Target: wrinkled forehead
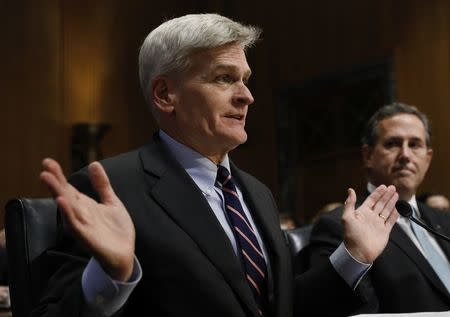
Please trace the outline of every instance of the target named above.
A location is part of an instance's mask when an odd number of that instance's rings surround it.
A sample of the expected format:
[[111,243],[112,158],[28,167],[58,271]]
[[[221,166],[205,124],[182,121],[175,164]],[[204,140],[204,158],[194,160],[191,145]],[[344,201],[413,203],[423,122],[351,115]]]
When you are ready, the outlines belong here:
[[194,71],[199,69],[218,70],[234,70],[251,75],[251,70],[248,64],[245,52],[240,44],[234,43],[230,43],[221,46],[193,51],[187,57],[188,67],[187,71]]

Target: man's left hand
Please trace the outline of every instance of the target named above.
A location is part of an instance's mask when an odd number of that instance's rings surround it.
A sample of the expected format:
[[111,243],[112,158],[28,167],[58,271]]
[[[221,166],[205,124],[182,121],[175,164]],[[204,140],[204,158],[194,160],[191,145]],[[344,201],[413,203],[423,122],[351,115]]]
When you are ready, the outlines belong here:
[[354,258],[363,263],[372,263],[379,256],[386,246],[388,241],[391,230],[399,215],[395,208],[395,204],[398,199],[398,195],[394,186],[387,187],[382,185],[370,194],[360,207],[355,210],[356,195],[353,189],[349,189],[349,194],[345,204],[342,220],[344,228],[344,242],[347,249]]

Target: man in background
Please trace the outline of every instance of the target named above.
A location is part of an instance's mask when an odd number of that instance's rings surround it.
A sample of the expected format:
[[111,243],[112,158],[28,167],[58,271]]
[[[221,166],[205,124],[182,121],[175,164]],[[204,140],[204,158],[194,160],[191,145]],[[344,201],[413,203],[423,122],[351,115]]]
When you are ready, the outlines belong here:
[[440,209],[449,212],[450,210],[450,203],[447,197],[446,196],[441,194],[435,193],[425,192],[427,193],[423,193],[417,197],[417,200],[426,204],[427,205],[436,209]]
[[[247,86],[251,73],[244,51],[258,39],[260,31],[215,14],[194,14],[166,21],[148,35],[140,49],[139,64],[142,90],[160,127],[152,142],[132,152],[91,164],[88,168],[73,175],[68,183],[58,163],[51,159],[44,159],[41,178],[50,188],[60,208],[63,223],[67,232],[65,243],[50,255],[59,268],[49,282],[48,289],[34,315],[45,316],[168,316],[225,317],[266,316],[283,317],[316,315],[346,315],[362,301],[353,293],[353,288],[385,246],[391,229],[398,215],[394,207],[398,197],[394,186],[379,186],[356,211],[354,206],[357,196],[350,188],[343,220],[346,226],[345,242],[325,264],[294,278],[292,272],[290,255],[280,228],[277,209],[269,189],[253,177],[239,169],[228,157],[229,152],[247,140],[245,125],[248,108],[254,100]],[[315,305],[324,298],[333,299],[325,305]]]
[[[400,216],[391,233],[387,247],[374,262],[370,271],[362,280],[357,289],[359,293],[370,299],[369,304],[357,312],[378,312],[382,313],[401,312],[436,311],[450,310],[450,244],[435,237],[405,217]],[[408,202],[414,210],[414,216],[446,235],[450,235],[450,216],[417,201],[415,195],[426,174],[432,158],[431,137],[431,130],[427,117],[414,107],[400,103],[396,103],[380,108],[368,121],[362,140],[362,155],[368,178],[367,195],[380,185],[395,185],[400,198]],[[343,209],[340,208],[320,218],[312,232],[311,241],[311,265],[315,266],[326,262],[329,255],[335,250],[343,236],[344,232],[340,219]]]

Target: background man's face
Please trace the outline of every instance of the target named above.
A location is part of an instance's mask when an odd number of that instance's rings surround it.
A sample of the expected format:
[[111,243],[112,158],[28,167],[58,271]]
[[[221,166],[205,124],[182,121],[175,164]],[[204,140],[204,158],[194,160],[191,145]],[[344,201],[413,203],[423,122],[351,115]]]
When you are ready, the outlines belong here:
[[373,147],[363,146],[363,153],[364,161],[369,174],[369,181],[376,186],[383,184],[388,185],[392,184],[396,186],[400,198],[409,200],[423,180],[432,158],[432,150],[427,147],[426,142],[426,133],[424,125],[417,116],[410,114],[399,114],[392,117],[380,121],[378,125],[378,139],[376,143]]

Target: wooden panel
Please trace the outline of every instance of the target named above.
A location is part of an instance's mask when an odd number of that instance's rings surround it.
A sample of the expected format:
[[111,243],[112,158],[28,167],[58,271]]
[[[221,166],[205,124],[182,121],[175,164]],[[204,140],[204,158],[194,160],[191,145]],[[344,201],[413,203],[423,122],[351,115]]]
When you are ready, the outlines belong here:
[[450,49],[449,45],[450,37],[450,2],[443,0],[435,0],[426,2],[414,0],[402,13],[402,29],[396,44],[395,56],[396,60],[396,71],[398,86],[398,99],[417,106],[428,115],[431,120],[434,134],[433,138],[434,156],[431,168],[425,180],[421,190],[443,193],[448,196],[450,192],[449,180],[450,172],[448,165],[450,154],[448,121],[450,117],[450,91],[449,87],[450,77]]
[[58,120],[62,109],[60,79],[61,70],[60,35],[60,16],[58,6],[58,1],[46,0],[38,3],[34,1],[9,1],[3,2],[0,12],[1,30],[6,33],[2,37],[5,44],[0,51],[2,64],[0,75],[2,94],[0,125],[3,131],[0,135],[2,154],[0,158],[4,176],[0,185],[0,204],[2,208],[8,199],[17,196],[38,196],[48,194],[39,181],[40,162],[43,157],[48,156],[58,157],[65,165],[68,159],[66,129]]
[[[247,55],[255,76],[250,85],[256,101],[251,108],[248,123],[249,142],[231,155],[243,167],[265,182],[278,195],[276,127],[275,119],[278,91],[287,85],[387,55],[394,55],[398,100],[415,104],[431,116],[435,131],[435,156],[430,173],[423,188],[449,194],[447,182],[450,172],[447,167],[450,151],[447,141],[450,133],[446,122],[449,117],[450,92],[448,86],[450,71],[449,61],[450,15],[449,2],[445,0],[429,0],[394,1],[384,0],[302,1],[282,0],[275,2],[224,0],[206,1],[200,0],[184,1],[168,0],[163,3],[142,0],[128,1],[99,1],[51,0],[35,1],[0,1],[0,31],[5,44],[0,51],[1,68],[0,85],[2,100],[0,122],[2,129],[0,136],[4,180],[0,186],[0,205],[13,196],[39,196],[48,194],[38,179],[41,158],[52,155],[62,161],[65,169],[69,168],[70,125],[79,121],[105,121],[113,126],[103,141],[103,153],[108,156],[136,147],[149,139],[156,126],[146,111],[139,87],[137,73],[137,56],[139,47],[146,34],[165,19],[187,13],[215,11],[247,23],[259,25],[264,29],[263,40]],[[317,188],[324,201],[314,201],[318,206],[337,198],[361,176],[361,168],[355,166],[359,153],[334,165],[331,155],[328,166],[324,161],[299,166],[300,185],[298,192],[298,212],[305,220],[307,211],[301,208],[309,204],[310,190]],[[333,192],[321,188],[329,178],[339,179],[333,186]]]

